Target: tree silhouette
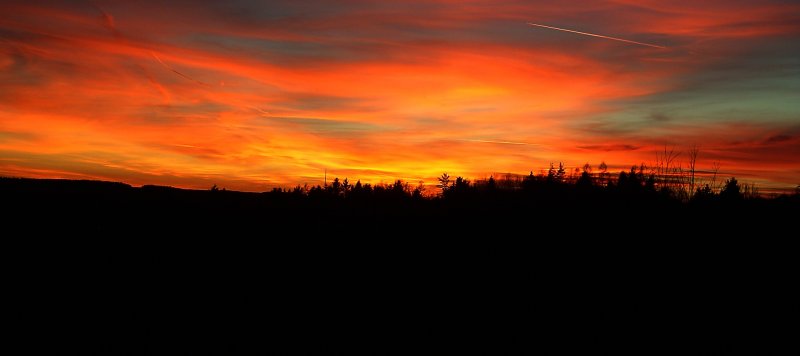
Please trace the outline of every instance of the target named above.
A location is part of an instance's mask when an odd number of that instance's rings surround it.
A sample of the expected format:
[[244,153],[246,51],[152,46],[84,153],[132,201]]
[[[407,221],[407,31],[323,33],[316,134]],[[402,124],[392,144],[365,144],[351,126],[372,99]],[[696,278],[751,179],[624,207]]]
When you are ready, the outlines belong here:
[[551,183],[555,181],[556,173],[556,171],[554,167],[552,161],[548,170],[547,177],[546,179],[548,183]]
[[727,200],[738,200],[742,198],[741,189],[735,177],[732,177],[726,181],[723,188],[720,193],[720,198]]
[[621,189],[625,189],[623,190],[629,189],[630,185],[629,181],[629,177],[628,173],[624,171],[620,171],[620,173],[617,179],[617,186]]
[[656,178],[654,174],[650,174],[647,178],[644,183],[645,192],[650,193],[654,193],[657,191],[656,186]]
[[559,167],[556,173],[556,179],[559,183],[564,181],[566,170],[565,172],[565,168],[562,162],[559,162]]
[[592,179],[588,171],[589,170],[584,170],[580,176],[576,183],[576,187],[577,187],[581,189],[587,189],[592,187],[593,185]]
[[459,176],[455,181],[453,188],[457,190],[463,190],[461,191],[468,189],[470,185],[470,181],[467,179]]
[[714,196],[714,193],[712,189],[709,185],[710,184],[706,184],[702,187],[698,187],[693,195],[692,194],[691,200],[697,202],[703,201],[703,202],[711,200]]
[[600,184],[604,186],[607,185],[608,172],[608,168],[607,164],[603,161],[602,160],[598,168],[600,172],[599,174],[600,180]]
[[470,181],[460,176],[456,178],[453,184],[447,192],[451,196],[462,196],[470,191]]
[[390,190],[394,195],[399,197],[411,192],[411,190],[409,184],[400,180],[396,180],[392,185]]
[[417,187],[413,190],[412,194],[412,198],[416,200],[419,200],[423,198],[423,191],[424,193],[426,187],[425,186],[424,181],[419,181]]
[[690,200],[692,195],[695,188],[695,181],[696,165],[697,159],[699,152],[699,148],[695,145],[690,148],[689,153],[689,195]]
[[439,188],[444,192],[445,191],[450,187],[451,180],[449,175],[448,173],[444,173],[439,177],[437,178],[439,182],[440,183],[436,186]]
[[342,184],[337,176],[328,188],[329,191],[334,195],[339,195],[342,190]]
[[342,190],[345,195],[347,195],[350,191],[352,189],[352,185],[349,182],[347,178],[346,177],[342,183]]
[[529,175],[524,178],[523,185],[523,189],[531,189],[535,183],[536,177],[533,173],[534,172],[530,171]]

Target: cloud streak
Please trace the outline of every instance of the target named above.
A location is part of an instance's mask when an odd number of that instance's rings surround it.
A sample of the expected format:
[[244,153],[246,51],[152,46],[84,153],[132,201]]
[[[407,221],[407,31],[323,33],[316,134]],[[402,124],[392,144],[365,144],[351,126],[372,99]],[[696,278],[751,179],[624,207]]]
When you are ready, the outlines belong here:
[[461,139],[460,141],[479,143],[498,144],[507,145],[511,145],[534,146],[542,146],[539,144],[524,142],[511,141],[499,140],[495,140],[475,139]]
[[163,67],[180,76],[186,79],[201,85],[207,85],[207,84],[192,78],[176,70],[170,66],[163,62],[159,56],[152,52],[151,53],[151,54]]
[[[603,161],[615,168],[652,160],[664,144],[680,148],[702,143],[700,169],[718,160],[727,174],[746,174],[772,186],[793,186],[800,182],[797,132],[800,53],[795,43],[800,34],[796,18],[800,5],[786,1],[738,2],[711,0],[700,5],[687,1],[576,0],[568,7],[548,1],[468,1],[333,2],[320,0],[258,2],[194,0],[159,1],[35,2],[13,0],[0,2],[0,23],[0,152],[0,174],[106,178],[138,184],[169,184],[206,189],[213,183],[232,189],[263,190],[276,186],[322,183],[322,172],[375,182],[400,178],[433,183],[442,172],[481,178],[495,172],[528,172],[548,167],[551,161],[573,166]],[[620,34],[625,40],[586,41],[585,35],[523,24],[536,16],[554,24],[577,24],[599,34]],[[685,55],[702,47],[703,56]]]
[[630,40],[614,37],[584,32],[572,30],[550,26],[528,22],[527,25],[532,26],[544,28],[561,31],[572,33],[600,38],[617,41],[645,46],[662,49],[668,48],[664,46],[647,43]]

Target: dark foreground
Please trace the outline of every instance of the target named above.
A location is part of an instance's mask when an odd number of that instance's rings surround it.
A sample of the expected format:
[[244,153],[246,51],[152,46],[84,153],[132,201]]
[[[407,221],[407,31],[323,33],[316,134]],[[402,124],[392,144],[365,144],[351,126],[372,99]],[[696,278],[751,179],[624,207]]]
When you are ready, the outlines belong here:
[[687,204],[656,197],[563,192],[558,194],[478,193],[431,200],[397,195],[363,199],[208,191],[188,191],[159,187],[134,188],[112,183],[17,180],[0,179],[0,194],[4,207],[5,303],[11,332],[7,336],[33,355],[55,348],[69,354],[407,354],[660,355],[798,355],[797,230],[798,199],[715,201]]

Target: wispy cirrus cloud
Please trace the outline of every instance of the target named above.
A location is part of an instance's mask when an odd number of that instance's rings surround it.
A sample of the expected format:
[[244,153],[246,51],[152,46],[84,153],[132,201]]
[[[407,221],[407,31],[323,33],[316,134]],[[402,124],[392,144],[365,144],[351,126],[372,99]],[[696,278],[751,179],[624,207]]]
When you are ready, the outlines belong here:
[[[320,171],[375,181],[397,178],[431,181],[443,171],[474,177],[501,171],[528,172],[560,160],[573,165],[602,161],[621,166],[649,160],[665,145],[680,147],[702,144],[701,165],[719,160],[730,174],[763,172],[759,182],[775,185],[797,185],[797,121],[800,116],[798,77],[798,4],[784,1],[740,2],[573,1],[568,4],[550,1],[413,1],[391,2],[334,1],[169,1],[96,1],[91,2],[5,1],[0,6],[1,12],[15,15],[0,17],[0,133],[0,149],[9,160],[0,162],[0,174],[46,176],[79,176],[203,188],[211,181],[239,189],[260,190],[272,186],[319,182]],[[528,21],[666,47],[656,48],[550,30],[532,32]]]

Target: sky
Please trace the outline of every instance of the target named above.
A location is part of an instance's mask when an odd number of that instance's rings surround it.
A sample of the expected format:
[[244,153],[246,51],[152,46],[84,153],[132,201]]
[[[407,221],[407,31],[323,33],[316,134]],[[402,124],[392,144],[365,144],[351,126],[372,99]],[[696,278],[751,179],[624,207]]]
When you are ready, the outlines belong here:
[[[4,1],[0,5],[0,176],[95,179],[205,189],[213,185],[248,191],[322,183],[325,175],[377,183],[397,180],[433,182],[442,172],[475,179],[506,172],[525,174],[562,162],[569,168],[606,162],[612,171],[653,162],[666,149],[681,153],[675,161],[685,167],[690,146],[699,147],[698,169],[707,170],[718,163],[720,174],[774,188],[800,186],[800,1],[693,0],[453,1],[210,1],[202,0],[148,1]],[[530,23],[623,39],[628,42],[535,26]]]

